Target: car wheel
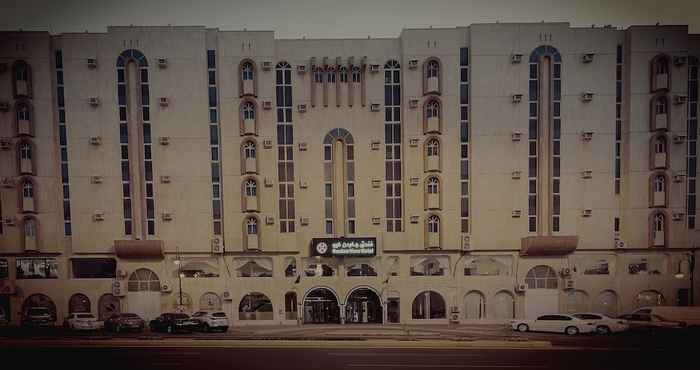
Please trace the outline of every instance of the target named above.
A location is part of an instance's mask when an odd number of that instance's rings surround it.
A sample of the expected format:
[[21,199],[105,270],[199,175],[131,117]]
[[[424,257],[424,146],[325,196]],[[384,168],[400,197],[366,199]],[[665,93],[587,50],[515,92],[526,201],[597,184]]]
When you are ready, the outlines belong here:
[[568,326],[570,327],[566,327],[565,332],[568,335],[576,335],[579,333],[579,329],[578,328],[573,326]]
[[173,334],[174,329],[173,331],[173,327],[174,326],[171,325],[167,326],[167,333],[171,334],[172,332]]
[[222,333],[226,333],[228,331],[228,327],[226,326],[224,327],[222,327],[221,330]]
[[203,326],[204,331],[207,332],[211,332],[211,328],[206,322]]
[[596,327],[596,331],[598,334],[605,335],[609,334],[611,333],[611,329],[607,326],[603,325]]
[[517,327],[518,331],[523,332],[528,332],[529,330],[529,329],[528,325],[524,324],[519,324]]
[[115,328],[115,332],[118,333],[120,333],[122,329],[121,325],[119,324],[117,324]]

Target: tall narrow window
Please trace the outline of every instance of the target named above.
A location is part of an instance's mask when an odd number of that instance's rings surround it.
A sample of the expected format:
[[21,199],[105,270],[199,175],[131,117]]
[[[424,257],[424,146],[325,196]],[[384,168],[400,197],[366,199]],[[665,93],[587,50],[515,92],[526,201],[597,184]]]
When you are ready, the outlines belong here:
[[34,168],[33,151],[33,145],[28,141],[21,141],[19,145],[19,169],[20,174],[34,174],[35,170]]
[[68,171],[68,149],[67,126],[67,121],[65,105],[65,100],[63,97],[64,85],[62,55],[62,50],[55,50],[55,66],[57,94],[56,105],[58,114],[59,142],[62,190],[63,210],[64,236],[72,236],[72,229],[70,205],[70,191]]
[[258,224],[258,220],[254,217],[248,217],[245,221],[244,225],[245,229],[245,238],[246,248],[249,250],[256,250],[260,248],[260,242]]
[[426,160],[425,171],[440,171],[440,141],[436,138],[432,138],[427,141],[426,146]]
[[255,180],[250,179],[245,182],[245,192],[246,196],[251,197],[253,197],[257,196],[257,185],[255,181]]
[[424,109],[424,133],[439,133],[441,130],[441,108],[440,101],[436,98],[432,98],[426,102]]
[[340,66],[339,78],[341,83],[347,83],[348,81],[348,74],[347,67],[343,67],[345,66],[341,67]]
[[241,130],[244,135],[255,135],[257,131],[256,111],[256,107],[253,101],[244,101],[241,105],[241,111],[242,125]]
[[440,192],[440,185],[438,177],[429,177],[426,183],[426,209],[441,209]]
[[354,140],[352,136],[347,130],[340,128],[332,129],[325,137],[323,144],[324,169],[325,215],[325,227],[328,234],[343,236],[356,233],[356,201],[354,149]]
[[697,169],[697,142],[698,130],[697,126],[698,122],[698,95],[700,94],[698,80],[698,73],[699,65],[697,56],[690,56],[688,62],[688,93],[687,136],[687,161],[686,165],[687,183],[687,194],[686,205],[687,225],[688,229],[696,229],[696,205],[697,183],[696,179]]
[[212,190],[212,216],[213,234],[219,236],[223,234],[223,224],[222,220],[223,214],[223,207],[221,185],[221,172],[220,149],[220,132],[218,108],[218,89],[217,85],[216,50],[211,49],[207,51],[207,69],[208,91],[208,107],[211,157],[210,159]]
[[441,72],[440,67],[440,63],[437,58],[431,57],[424,62],[424,70],[423,72],[424,76],[423,80],[424,88],[423,90],[424,94],[440,94],[441,87],[440,84]]
[[665,217],[663,212],[658,212],[653,215],[652,219],[651,232],[651,238],[652,246],[657,247],[665,245],[665,227],[666,229],[665,221]]
[[430,215],[427,219],[427,241],[426,248],[440,248],[440,218],[436,215]]
[[30,107],[28,102],[21,102],[16,104],[16,130],[17,136],[33,136],[33,126]]
[[469,164],[470,166],[469,140],[470,136],[469,113],[470,110],[469,105],[470,88],[469,83],[469,49],[465,47],[460,48],[460,63],[459,65],[460,79],[459,99],[460,131],[460,224],[462,233],[469,233],[470,215],[469,199],[470,177]]
[[359,83],[361,82],[361,78],[360,67],[356,66],[353,66],[352,69],[352,82],[355,83]]
[[667,195],[666,189],[667,185],[666,181],[666,177],[662,172],[657,174],[652,177],[652,182],[651,207],[666,207],[666,203]]
[[14,95],[16,98],[21,97],[31,97],[32,93],[32,76],[31,67],[24,60],[19,60],[13,63],[13,75],[14,79],[12,80],[13,84]]
[[256,235],[257,233],[257,221],[256,219],[251,217],[250,219],[249,217],[246,223],[247,229],[247,233],[250,235]]
[[669,56],[661,54],[663,55],[657,55],[652,61],[652,70],[651,87],[651,91],[665,90],[670,88],[669,67]]
[[402,197],[402,144],[401,105],[401,75],[400,64],[394,60],[390,60],[384,66],[385,77],[384,81],[385,99],[384,103],[385,111],[385,146],[386,154],[385,158],[386,218],[386,231],[391,232],[401,232],[403,228]]
[[621,157],[622,135],[622,102],[623,86],[622,82],[623,66],[623,45],[617,45],[616,58],[616,104],[615,127],[615,149],[614,170],[614,193],[619,196],[621,189]]
[[239,66],[240,79],[240,83],[239,87],[240,91],[240,96],[249,95],[256,95],[255,72],[255,66],[253,61],[249,59],[244,59]]
[[276,67],[276,91],[277,135],[278,164],[279,198],[279,206],[280,232],[284,233],[291,232],[295,232],[295,215],[294,182],[293,141],[292,108],[292,93],[291,66],[286,62],[279,62]]

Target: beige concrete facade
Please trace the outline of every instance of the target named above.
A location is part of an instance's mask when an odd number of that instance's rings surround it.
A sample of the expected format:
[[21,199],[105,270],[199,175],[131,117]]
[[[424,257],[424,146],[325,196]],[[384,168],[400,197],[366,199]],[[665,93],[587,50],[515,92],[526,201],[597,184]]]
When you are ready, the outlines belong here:
[[[689,35],[686,26],[636,26],[628,28],[572,28],[566,23],[481,24],[449,29],[405,29],[396,39],[276,39],[273,32],[224,31],[202,27],[110,27],[106,33],[52,35],[40,32],[0,32],[0,125],[0,179],[0,263],[6,262],[7,277],[0,276],[0,302],[15,324],[40,293],[52,301],[60,321],[72,309],[71,298],[78,293],[88,298],[90,311],[103,315],[118,305],[122,312],[137,312],[147,317],[177,308],[180,299],[177,261],[214,277],[182,277],[185,311],[217,307],[227,312],[234,325],[296,323],[317,320],[402,322],[499,321],[551,311],[597,310],[616,315],[646,304],[679,304],[690,289],[689,254],[699,243],[695,198],[699,35]],[[376,237],[376,257],[312,258],[310,240],[322,237]],[[16,267],[39,259],[55,267],[55,278],[23,277]],[[100,278],[80,278],[75,262],[110,261],[116,264]],[[315,300],[318,287],[330,290],[340,306],[338,315],[326,314],[329,296]],[[158,276],[158,289],[141,289],[140,269],[148,269]],[[372,300],[349,298],[358,288],[381,303],[372,314]],[[321,262],[334,270],[333,276],[315,276]],[[19,122],[23,103],[31,107],[28,122]],[[433,100],[440,103],[436,121],[427,110]],[[356,264],[368,264],[377,276],[367,276]],[[23,164],[25,143],[31,146],[30,161]],[[115,250],[115,241],[126,241],[124,253]],[[392,100],[392,86],[401,86],[397,100]],[[254,155],[246,160],[247,144],[254,145]],[[393,142],[386,130],[400,127]],[[430,179],[437,178],[437,190],[429,192]],[[243,108],[251,102],[253,117]],[[437,276],[416,276],[434,270]],[[284,301],[290,291],[296,299]],[[534,160],[539,170],[529,171]]]

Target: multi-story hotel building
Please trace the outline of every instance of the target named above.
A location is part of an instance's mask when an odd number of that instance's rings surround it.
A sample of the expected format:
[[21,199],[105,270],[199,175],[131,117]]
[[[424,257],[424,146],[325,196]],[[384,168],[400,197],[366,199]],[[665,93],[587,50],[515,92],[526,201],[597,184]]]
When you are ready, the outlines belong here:
[[273,32],[224,31],[202,27],[109,27],[106,33],[52,34],[44,32],[0,32],[0,306],[17,324],[27,307],[48,306],[60,320],[70,312],[91,311],[104,318],[116,311],[134,312],[148,318],[170,310],[223,309],[235,324],[335,322],[411,323],[509,319],[547,312],[599,311],[616,315],[644,305],[683,305],[692,302],[691,256],[699,240],[696,197],[699,35],[689,35],[687,26],[653,26],[573,28],[566,23],[482,24],[446,29],[405,29],[397,39],[276,39]]

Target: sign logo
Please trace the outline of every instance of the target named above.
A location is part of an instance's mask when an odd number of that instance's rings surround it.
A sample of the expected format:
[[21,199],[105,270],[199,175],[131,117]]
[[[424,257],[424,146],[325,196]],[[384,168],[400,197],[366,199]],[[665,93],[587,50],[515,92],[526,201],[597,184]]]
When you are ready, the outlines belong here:
[[361,238],[313,238],[311,242],[311,256],[340,257],[368,257],[375,256],[377,251],[376,238],[369,237]]
[[328,250],[328,245],[324,242],[319,242],[316,247],[316,251],[321,255],[325,255]]

